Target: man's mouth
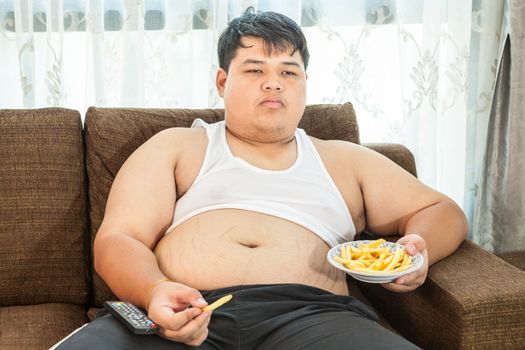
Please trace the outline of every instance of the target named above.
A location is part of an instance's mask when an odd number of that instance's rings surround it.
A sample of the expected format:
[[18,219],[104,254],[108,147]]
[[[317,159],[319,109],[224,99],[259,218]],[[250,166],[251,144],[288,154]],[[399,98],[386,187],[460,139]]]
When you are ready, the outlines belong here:
[[283,105],[282,101],[279,99],[266,99],[260,104],[263,105],[265,107],[272,109],[277,109],[282,107]]

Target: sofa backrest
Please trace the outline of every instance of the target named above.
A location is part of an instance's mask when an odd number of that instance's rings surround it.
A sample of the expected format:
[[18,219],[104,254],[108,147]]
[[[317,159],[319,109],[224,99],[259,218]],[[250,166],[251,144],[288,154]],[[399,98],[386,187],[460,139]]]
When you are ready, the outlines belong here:
[[[96,108],[92,107],[87,111],[85,123],[86,155],[89,195],[89,210],[91,238],[91,245],[102,221],[109,191],[116,174],[124,162],[131,154],[136,149],[155,134],[166,128],[177,127],[189,127],[195,118],[201,118],[210,123],[224,119],[224,111],[220,109],[136,109],[114,108]],[[339,105],[313,105],[307,106],[299,127],[303,128],[309,135],[322,139],[339,139],[359,143],[359,133],[354,110],[351,102]],[[115,298],[109,289],[98,275],[93,272],[94,298],[94,306],[100,307],[104,300]]]
[[0,277],[0,306],[6,306],[61,302],[83,304],[87,302],[88,250],[86,231],[86,207],[85,174],[81,118],[78,112],[60,108],[46,108],[30,110],[0,110]]

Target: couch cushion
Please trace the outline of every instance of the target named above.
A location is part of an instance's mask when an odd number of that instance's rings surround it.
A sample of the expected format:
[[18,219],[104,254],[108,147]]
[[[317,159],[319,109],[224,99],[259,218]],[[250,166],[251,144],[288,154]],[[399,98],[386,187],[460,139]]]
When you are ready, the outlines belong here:
[[510,252],[500,253],[496,255],[498,256],[505,261],[510,264],[524,271],[525,271],[525,251],[512,251]]
[[429,270],[427,279],[423,285],[408,293],[397,293],[389,291],[378,285],[358,282],[359,287],[372,303],[399,332],[403,336],[425,349],[522,349],[525,342],[525,280],[525,273],[481,248],[471,241],[464,241],[454,254],[432,265]]
[[[172,127],[189,127],[194,119],[201,118],[210,123],[224,119],[224,111],[220,109],[134,109],[112,108],[96,108],[92,107],[87,111],[85,128],[86,138],[86,156],[89,190],[91,234],[93,240],[102,220],[109,191],[114,178],[123,163],[132,152],[152,136],[164,129]],[[357,124],[353,107],[351,102],[339,105],[311,105],[306,107],[304,115],[299,126],[304,129],[308,134],[321,139],[339,139],[359,143],[359,137]],[[94,287],[95,306],[101,307],[103,301],[114,297],[101,279],[94,273],[93,279]]]
[[80,114],[71,110],[51,108],[32,110],[0,110],[0,302],[0,306],[6,306],[55,302],[85,303],[87,299],[86,237],[85,182],[83,159],[83,146]]
[[48,349],[53,345],[77,328],[87,322],[84,308],[78,305],[66,304],[39,304],[41,305],[0,307],[0,348],[3,350],[17,350]]

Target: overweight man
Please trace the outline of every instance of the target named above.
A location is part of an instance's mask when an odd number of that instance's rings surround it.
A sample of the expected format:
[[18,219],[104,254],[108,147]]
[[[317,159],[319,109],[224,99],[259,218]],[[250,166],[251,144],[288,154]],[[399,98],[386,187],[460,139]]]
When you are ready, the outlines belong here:
[[[326,254],[331,247],[350,240],[365,229],[379,235],[401,234],[398,243],[405,245],[409,254],[422,253],[425,262],[420,269],[382,286],[396,292],[412,291],[424,282],[430,265],[454,252],[466,236],[467,226],[464,214],[452,200],[430,188],[380,154],[350,142],[314,139],[297,127],[305,108],[308,55],[307,43],[299,26],[289,18],[273,12],[255,12],[251,9],[230,23],[218,42],[219,68],[216,78],[217,91],[224,100],[225,120],[211,125],[197,119],[191,128],[171,128],[158,133],[136,150],[122,166],[111,188],[103,221],[94,244],[95,269],[117,296],[142,308],[161,328],[157,336],[135,336],[110,315],[99,317],[62,343],[59,349],[187,349],[196,347],[203,349],[413,349],[417,347],[379,325],[374,311],[347,294],[346,274],[327,263]],[[215,311],[203,311],[204,306],[227,294],[233,294],[232,300]]]

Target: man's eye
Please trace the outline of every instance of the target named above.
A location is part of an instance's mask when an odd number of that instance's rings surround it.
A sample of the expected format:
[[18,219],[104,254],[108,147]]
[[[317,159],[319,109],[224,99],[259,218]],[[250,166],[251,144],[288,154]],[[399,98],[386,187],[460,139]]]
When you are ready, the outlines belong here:
[[285,71],[281,74],[288,76],[296,76],[297,74],[295,72],[289,71]]
[[262,70],[258,69],[251,69],[246,72],[250,73],[261,74],[262,72]]

